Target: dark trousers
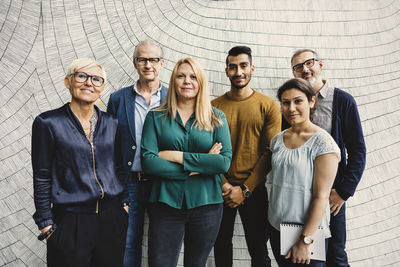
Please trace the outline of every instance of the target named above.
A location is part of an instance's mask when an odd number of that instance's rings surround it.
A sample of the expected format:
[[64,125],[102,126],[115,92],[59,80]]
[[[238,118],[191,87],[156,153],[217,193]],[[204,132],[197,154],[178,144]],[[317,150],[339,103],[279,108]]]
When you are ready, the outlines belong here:
[[327,266],[330,267],[338,266],[339,267],[346,267],[350,266],[348,262],[347,254],[345,250],[346,236],[346,218],[345,213],[346,209],[345,206],[346,202],[341,208],[339,212],[336,216],[331,215],[330,225],[330,229],[332,237],[329,240],[327,256]]
[[129,211],[129,221],[126,240],[126,244],[124,260],[124,267],[140,267],[142,259],[142,244],[144,224],[145,210],[149,196],[151,188],[151,181],[138,181],[132,177],[128,177],[124,183],[129,195],[130,206]]
[[244,205],[233,209],[224,204],[223,216],[217,240],[214,247],[214,251],[216,267],[231,267],[233,263],[233,246],[232,241],[234,229],[234,224],[237,211],[238,209],[240,215],[244,230],[246,242],[251,259],[251,267],[258,267],[271,266],[271,261],[268,255],[267,243],[269,236],[267,229],[268,202],[267,197],[267,191],[264,185],[263,185],[256,188],[248,199],[245,200]]
[[[285,256],[281,255],[280,252],[280,231],[277,230],[272,226],[268,223],[268,225],[270,236],[270,241],[271,247],[273,251],[274,256],[277,262],[280,267],[322,267],[326,266],[324,261],[315,260],[311,260],[309,264],[302,264],[292,263],[291,259],[285,259]],[[325,251],[327,250],[328,240],[329,239],[325,239]]]
[[55,220],[57,228],[47,241],[47,262],[49,267],[105,267],[114,266],[112,267],[122,266],[125,244],[128,215],[119,203],[115,200],[115,205],[110,206],[108,209],[100,211],[98,214],[93,213],[75,212],[68,212],[58,209],[55,213]]
[[222,215],[222,204],[207,205],[191,209],[181,208],[183,209],[176,209],[162,203],[152,203],[148,205],[149,223],[149,267],[176,267],[183,240],[184,244],[184,266],[189,267],[204,267],[207,261],[207,258],[214,244],[218,231]]

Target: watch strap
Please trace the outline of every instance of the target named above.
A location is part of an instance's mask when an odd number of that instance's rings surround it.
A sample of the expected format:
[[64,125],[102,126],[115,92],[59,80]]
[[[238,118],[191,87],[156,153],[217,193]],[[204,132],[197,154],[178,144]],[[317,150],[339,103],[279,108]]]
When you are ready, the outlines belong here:
[[243,191],[244,191],[248,188],[243,184],[241,184],[239,185],[242,190]]
[[240,187],[242,190],[243,195],[245,198],[249,198],[251,195],[251,191],[247,188],[249,187],[247,187],[243,184],[241,184]]
[[39,233],[38,240],[43,241],[43,240],[48,238],[56,229],[57,228],[56,224],[53,224],[50,229],[45,232],[44,232],[40,234]]

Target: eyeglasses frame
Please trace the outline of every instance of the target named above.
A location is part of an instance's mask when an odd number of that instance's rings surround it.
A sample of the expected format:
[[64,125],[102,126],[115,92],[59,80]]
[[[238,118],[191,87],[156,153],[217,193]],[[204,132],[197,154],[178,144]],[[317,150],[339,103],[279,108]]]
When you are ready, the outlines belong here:
[[[160,61],[164,58],[158,57],[153,57],[149,58],[141,57],[135,57],[135,61],[139,64],[144,66],[145,65],[146,65],[148,61],[150,64],[154,66],[159,63],[160,63]],[[155,60],[156,58],[157,62],[151,62],[151,60]],[[139,59],[142,60],[144,61],[139,61]]]
[[[84,72],[75,72],[70,75],[73,76],[74,76],[76,81],[76,82],[81,83],[85,83],[90,77],[91,83],[92,83],[94,87],[100,87],[104,84],[105,80],[103,77],[96,75],[90,75]],[[85,81],[81,82],[76,80],[76,79],[75,75],[82,73],[86,75],[86,77]],[[97,77],[101,79],[102,82],[101,85],[95,85],[93,82],[93,77]]]
[[313,62],[312,65],[308,66],[305,67],[310,68],[314,66],[316,61],[319,61],[319,59],[315,58],[311,58],[306,60],[302,63],[300,63],[293,66],[292,69],[293,72],[299,72],[303,69],[304,65],[306,65],[307,62],[311,60]]

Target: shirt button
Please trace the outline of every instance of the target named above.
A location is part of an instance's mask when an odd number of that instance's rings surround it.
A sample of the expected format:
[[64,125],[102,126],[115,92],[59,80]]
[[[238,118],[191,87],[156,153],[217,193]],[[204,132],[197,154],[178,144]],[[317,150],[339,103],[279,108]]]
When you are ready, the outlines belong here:
[[130,167],[132,164],[132,162],[129,161],[128,164]]
[[133,144],[132,149],[135,150],[136,148],[135,144],[134,146]]

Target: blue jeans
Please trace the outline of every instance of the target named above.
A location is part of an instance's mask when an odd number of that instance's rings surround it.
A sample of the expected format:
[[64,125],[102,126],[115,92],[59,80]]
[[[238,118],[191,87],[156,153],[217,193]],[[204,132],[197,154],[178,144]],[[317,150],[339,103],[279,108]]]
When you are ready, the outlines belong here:
[[207,258],[213,246],[218,233],[222,215],[222,204],[215,204],[202,206],[191,209],[181,208],[183,209],[176,209],[162,203],[159,202],[155,203],[150,203],[148,207],[149,221],[149,267],[176,267],[183,240],[184,244],[184,266],[197,267],[204,267],[207,261]]
[[[302,264],[292,263],[290,259],[285,259],[285,256],[280,255],[280,231],[277,230],[272,226],[268,223],[268,225],[270,236],[270,241],[271,247],[273,251],[274,256],[277,262],[280,267],[322,267],[326,266],[324,261],[315,260],[311,260],[309,265],[305,264]],[[325,251],[327,251],[328,242],[329,238],[325,238]]]
[[228,205],[224,204],[223,215],[222,221],[217,240],[214,247],[214,254],[216,267],[232,267],[233,263],[233,245],[232,241],[234,230],[234,224],[237,211],[238,209],[240,215],[245,235],[246,242],[251,259],[251,267],[271,267],[271,261],[268,255],[267,243],[269,236],[267,229],[268,201],[266,187],[262,185],[257,187],[249,198],[245,200],[244,205],[240,206],[237,208],[230,208]]
[[348,261],[347,254],[345,250],[346,236],[346,229],[345,202],[336,216],[331,215],[330,225],[330,229],[332,237],[330,238],[328,246],[327,259],[327,267],[335,266],[344,267],[349,267]]
[[129,195],[130,206],[129,209],[129,220],[127,233],[126,244],[124,259],[124,267],[140,267],[142,258],[142,245],[144,222],[145,209],[147,204],[148,199],[151,188],[151,181],[141,182],[136,180],[129,176],[124,182]]

